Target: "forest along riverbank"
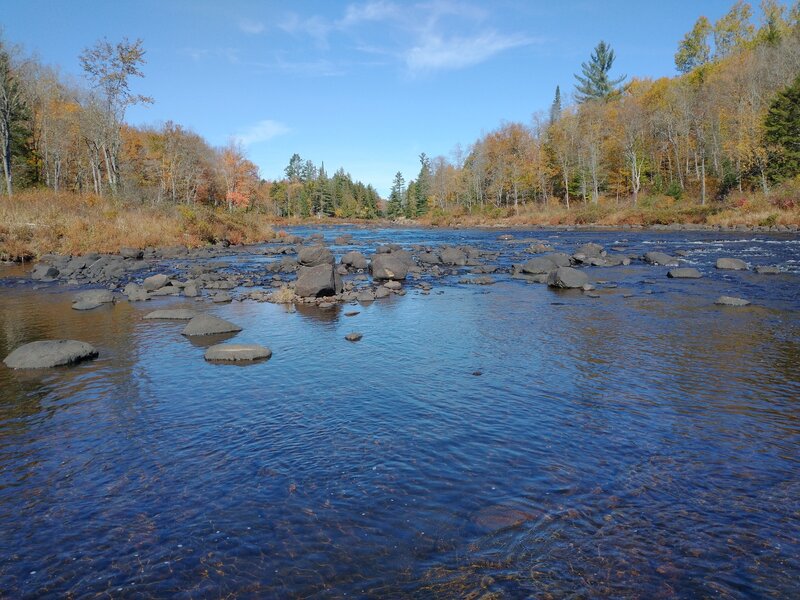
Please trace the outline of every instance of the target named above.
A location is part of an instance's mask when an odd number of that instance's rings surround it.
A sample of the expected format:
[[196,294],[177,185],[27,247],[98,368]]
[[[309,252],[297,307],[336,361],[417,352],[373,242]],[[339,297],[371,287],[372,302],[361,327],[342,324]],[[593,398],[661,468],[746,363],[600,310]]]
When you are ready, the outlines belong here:
[[[131,251],[125,256],[50,257],[36,266],[0,265],[0,359],[35,341],[74,340],[71,352],[88,353],[80,364],[49,369],[0,366],[0,554],[0,591],[11,597],[54,595],[257,595],[308,596],[336,591],[351,596],[563,596],[569,593],[631,597],[670,595],[792,596],[800,571],[798,450],[800,446],[800,347],[798,235],[744,232],[292,228],[282,240],[254,246]],[[296,297],[304,273],[324,273],[317,296]],[[716,304],[723,296],[751,302],[747,305]],[[238,369],[225,364],[233,353],[240,357]]]

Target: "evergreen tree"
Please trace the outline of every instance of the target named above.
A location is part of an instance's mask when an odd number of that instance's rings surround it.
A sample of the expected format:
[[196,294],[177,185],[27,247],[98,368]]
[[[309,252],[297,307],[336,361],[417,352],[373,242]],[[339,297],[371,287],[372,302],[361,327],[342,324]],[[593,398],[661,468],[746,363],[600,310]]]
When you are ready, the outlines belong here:
[[795,177],[800,174],[800,76],[793,84],[778,94],[770,105],[765,120],[765,138],[771,152],[770,172],[771,178],[775,181],[781,181]]
[[405,193],[404,214],[406,218],[412,219],[416,217],[417,191],[417,183],[413,180],[409,182],[409,183]]
[[704,64],[710,60],[711,52],[709,42],[709,38],[712,28],[710,23],[705,16],[701,16],[697,21],[691,31],[684,36],[675,55],[675,64],[678,71],[682,73],[687,73]]
[[303,162],[299,154],[294,153],[291,158],[288,165],[284,171],[287,179],[291,181],[296,181],[300,178],[303,165]]
[[560,90],[560,86],[556,86],[555,95],[550,111],[550,117],[549,121],[551,124],[556,122],[560,119],[562,107],[562,103]]
[[609,73],[613,65],[615,58],[614,50],[603,41],[600,41],[592,53],[589,63],[582,63],[581,67],[583,75],[574,75],[578,83],[576,87],[576,100],[580,103],[592,100],[607,100],[619,93],[617,86],[625,80],[625,75],[613,80],[609,78]]
[[431,189],[431,175],[430,160],[424,152],[419,157],[421,168],[416,182],[414,199],[416,206],[416,214],[421,215],[426,213],[428,208],[428,199]]
[[403,197],[405,193],[405,182],[402,173],[398,171],[394,177],[387,208],[387,216],[390,218],[396,218],[402,214],[402,209]]

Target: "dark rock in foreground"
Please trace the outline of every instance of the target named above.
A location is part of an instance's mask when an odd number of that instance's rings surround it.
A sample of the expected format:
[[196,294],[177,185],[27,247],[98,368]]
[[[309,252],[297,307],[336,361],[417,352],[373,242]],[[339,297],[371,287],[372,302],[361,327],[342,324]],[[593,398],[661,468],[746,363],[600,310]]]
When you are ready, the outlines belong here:
[[212,315],[202,314],[192,318],[181,333],[186,336],[200,336],[239,332],[242,328],[230,322]]
[[343,289],[341,277],[336,271],[332,264],[322,264],[312,267],[301,267],[299,271],[295,287],[295,294],[300,297],[306,298],[310,298],[334,296],[340,293]]
[[219,344],[210,347],[206,351],[204,357],[207,361],[247,362],[268,359],[272,356],[272,352],[269,348],[255,344]]
[[98,351],[89,343],[73,340],[45,340],[28,343],[16,349],[4,359],[4,363],[10,368],[17,369],[24,369],[47,368],[76,363],[85,360],[94,358],[98,356]]

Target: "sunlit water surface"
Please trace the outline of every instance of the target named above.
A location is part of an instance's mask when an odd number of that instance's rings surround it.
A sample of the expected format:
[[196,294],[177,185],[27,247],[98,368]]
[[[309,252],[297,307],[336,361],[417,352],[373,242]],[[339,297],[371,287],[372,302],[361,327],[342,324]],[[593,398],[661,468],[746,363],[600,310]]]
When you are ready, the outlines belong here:
[[[25,341],[70,337],[94,343],[101,352],[97,361],[43,372],[14,372],[0,365],[0,597],[477,597],[489,591],[500,597],[796,597],[800,591],[800,244],[796,237],[714,233],[514,232],[517,238],[536,237],[569,251],[585,241],[624,245],[632,252],[689,250],[687,261],[707,275],[696,281],[667,280],[665,267],[588,268],[601,294],[598,299],[498,276],[493,287],[459,285],[457,274],[436,282],[429,296],[408,285],[409,294],[362,306],[298,310],[247,301],[219,306],[182,299],[118,304],[83,313],[69,309],[73,291],[11,282],[0,288],[0,358]],[[203,347],[179,335],[184,323],[141,320],[154,307],[187,307],[213,312],[244,327],[235,341],[264,343],[275,352],[271,360],[245,367],[205,363]],[[524,260],[523,244],[497,242],[497,231],[355,230],[353,246],[334,248],[337,254],[375,242],[476,244],[501,251],[501,266]],[[717,256],[738,256],[754,264],[782,264],[789,272],[775,276],[714,270]],[[253,254],[225,258],[233,266],[256,272],[269,257]],[[746,296],[754,306],[734,309],[712,305],[719,294]],[[358,344],[343,340],[351,330],[365,334]],[[19,276],[19,268],[0,267],[0,276]],[[347,229],[324,230],[330,240]]]

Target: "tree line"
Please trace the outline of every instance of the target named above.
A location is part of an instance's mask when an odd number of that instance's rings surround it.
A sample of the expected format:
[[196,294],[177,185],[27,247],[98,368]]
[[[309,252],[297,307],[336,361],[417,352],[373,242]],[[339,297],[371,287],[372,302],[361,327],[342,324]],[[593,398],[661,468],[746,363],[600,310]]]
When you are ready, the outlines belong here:
[[[800,1],[790,10],[775,0],[762,0],[760,23],[754,24],[752,6],[739,0],[714,24],[702,16],[679,43],[674,59],[679,76],[653,80],[611,75],[616,55],[610,45],[601,41],[576,77],[574,101],[567,106],[558,87],[549,112],[535,114],[530,124],[508,122],[477,140],[465,151],[458,146],[451,157],[425,158],[427,168],[406,187],[401,172],[396,175],[389,204],[396,202],[395,215],[415,216],[431,209],[519,209],[522,205],[573,204],[597,204],[602,198],[639,205],[643,196],[695,200],[701,204],[724,199],[733,193],[757,190],[767,195],[777,185],[800,175]],[[420,179],[427,198],[421,202],[418,197]]]
[[133,92],[133,83],[144,76],[145,52],[142,41],[124,39],[115,44],[104,39],[83,51],[79,58],[85,81],[74,82],[0,38],[0,162],[2,166],[2,194],[12,196],[17,189],[46,188],[53,191],[108,196],[155,205],[212,205],[234,210],[255,210],[282,217],[336,216],[346,218],[372,218],[379,215],[380,197],[374,188],[355,181],[340,168],[331,178],[320,168],[294,154],[283,180],[271,182],[261,178],[257,166],[248,159],[242,147],[233,140],[223,147],[213,147],[200,135],[171,121],[155,126],[135,127],[125,122],[126,110],[133,105],[152,103],[152,98]]

